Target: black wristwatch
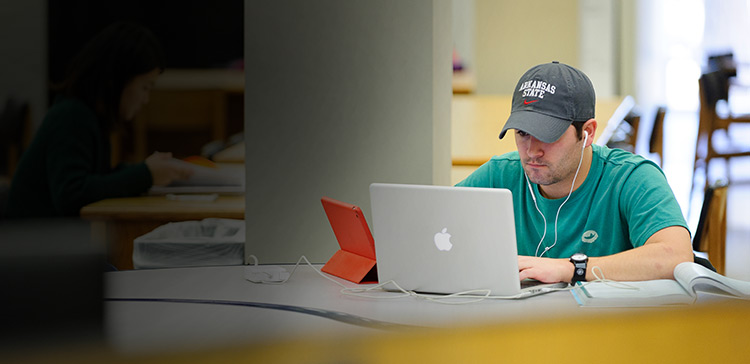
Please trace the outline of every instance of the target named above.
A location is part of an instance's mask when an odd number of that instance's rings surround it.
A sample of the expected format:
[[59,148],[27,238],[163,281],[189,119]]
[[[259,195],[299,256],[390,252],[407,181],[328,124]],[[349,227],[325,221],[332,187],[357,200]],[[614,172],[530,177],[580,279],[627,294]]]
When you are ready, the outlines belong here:
[[589,257],[582,253],[575,253],[570,257],[570,261],[574,266],[574,273],[570,284],[574,284],[577,282],[582,281],[586,281],[586,273],[588,258]]

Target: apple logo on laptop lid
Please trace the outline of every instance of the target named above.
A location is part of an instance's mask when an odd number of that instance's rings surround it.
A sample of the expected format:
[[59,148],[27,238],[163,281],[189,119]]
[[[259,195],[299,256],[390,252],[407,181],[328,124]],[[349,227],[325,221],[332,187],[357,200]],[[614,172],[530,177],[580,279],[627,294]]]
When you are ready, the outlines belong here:
[[454,245],[450,242],[451,234],[447,233],[447,228],[443,228],[442,230],[434,235],[434,242],[438,250],[443,251],[450,251]]

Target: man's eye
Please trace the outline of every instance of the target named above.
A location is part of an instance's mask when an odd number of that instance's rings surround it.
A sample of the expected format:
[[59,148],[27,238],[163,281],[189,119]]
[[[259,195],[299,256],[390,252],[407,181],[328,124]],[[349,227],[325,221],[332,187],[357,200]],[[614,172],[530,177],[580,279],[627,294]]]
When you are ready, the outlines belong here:
[[523,131],[518,130],[517,132],[516,130],[517,135],[521,137],[525,137],[529,134]]

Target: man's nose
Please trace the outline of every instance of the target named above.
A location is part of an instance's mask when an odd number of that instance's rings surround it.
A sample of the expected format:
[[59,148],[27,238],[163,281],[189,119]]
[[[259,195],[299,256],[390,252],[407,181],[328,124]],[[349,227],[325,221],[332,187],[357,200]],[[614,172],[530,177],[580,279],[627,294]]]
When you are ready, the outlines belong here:
[[527,154],[531,157],[538,157],[544,154],[543,149],[544,143],[532,136],[529,136],[529,140],[527,150]]

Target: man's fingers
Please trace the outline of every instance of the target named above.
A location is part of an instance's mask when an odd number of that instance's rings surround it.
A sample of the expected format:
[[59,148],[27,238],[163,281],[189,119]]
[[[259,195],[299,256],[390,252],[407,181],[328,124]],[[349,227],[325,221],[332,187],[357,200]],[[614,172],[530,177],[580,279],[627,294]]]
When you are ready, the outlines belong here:
[[518,258],[518,262],[519,270],[521,270],[529,268],[533,266],[533,259],[532,257],[524,256],[519,256]]
[[531,278],[529,275],[529,270],[523,270],[519,272],[519,277],[521,282],[522,281],[526,279]]

